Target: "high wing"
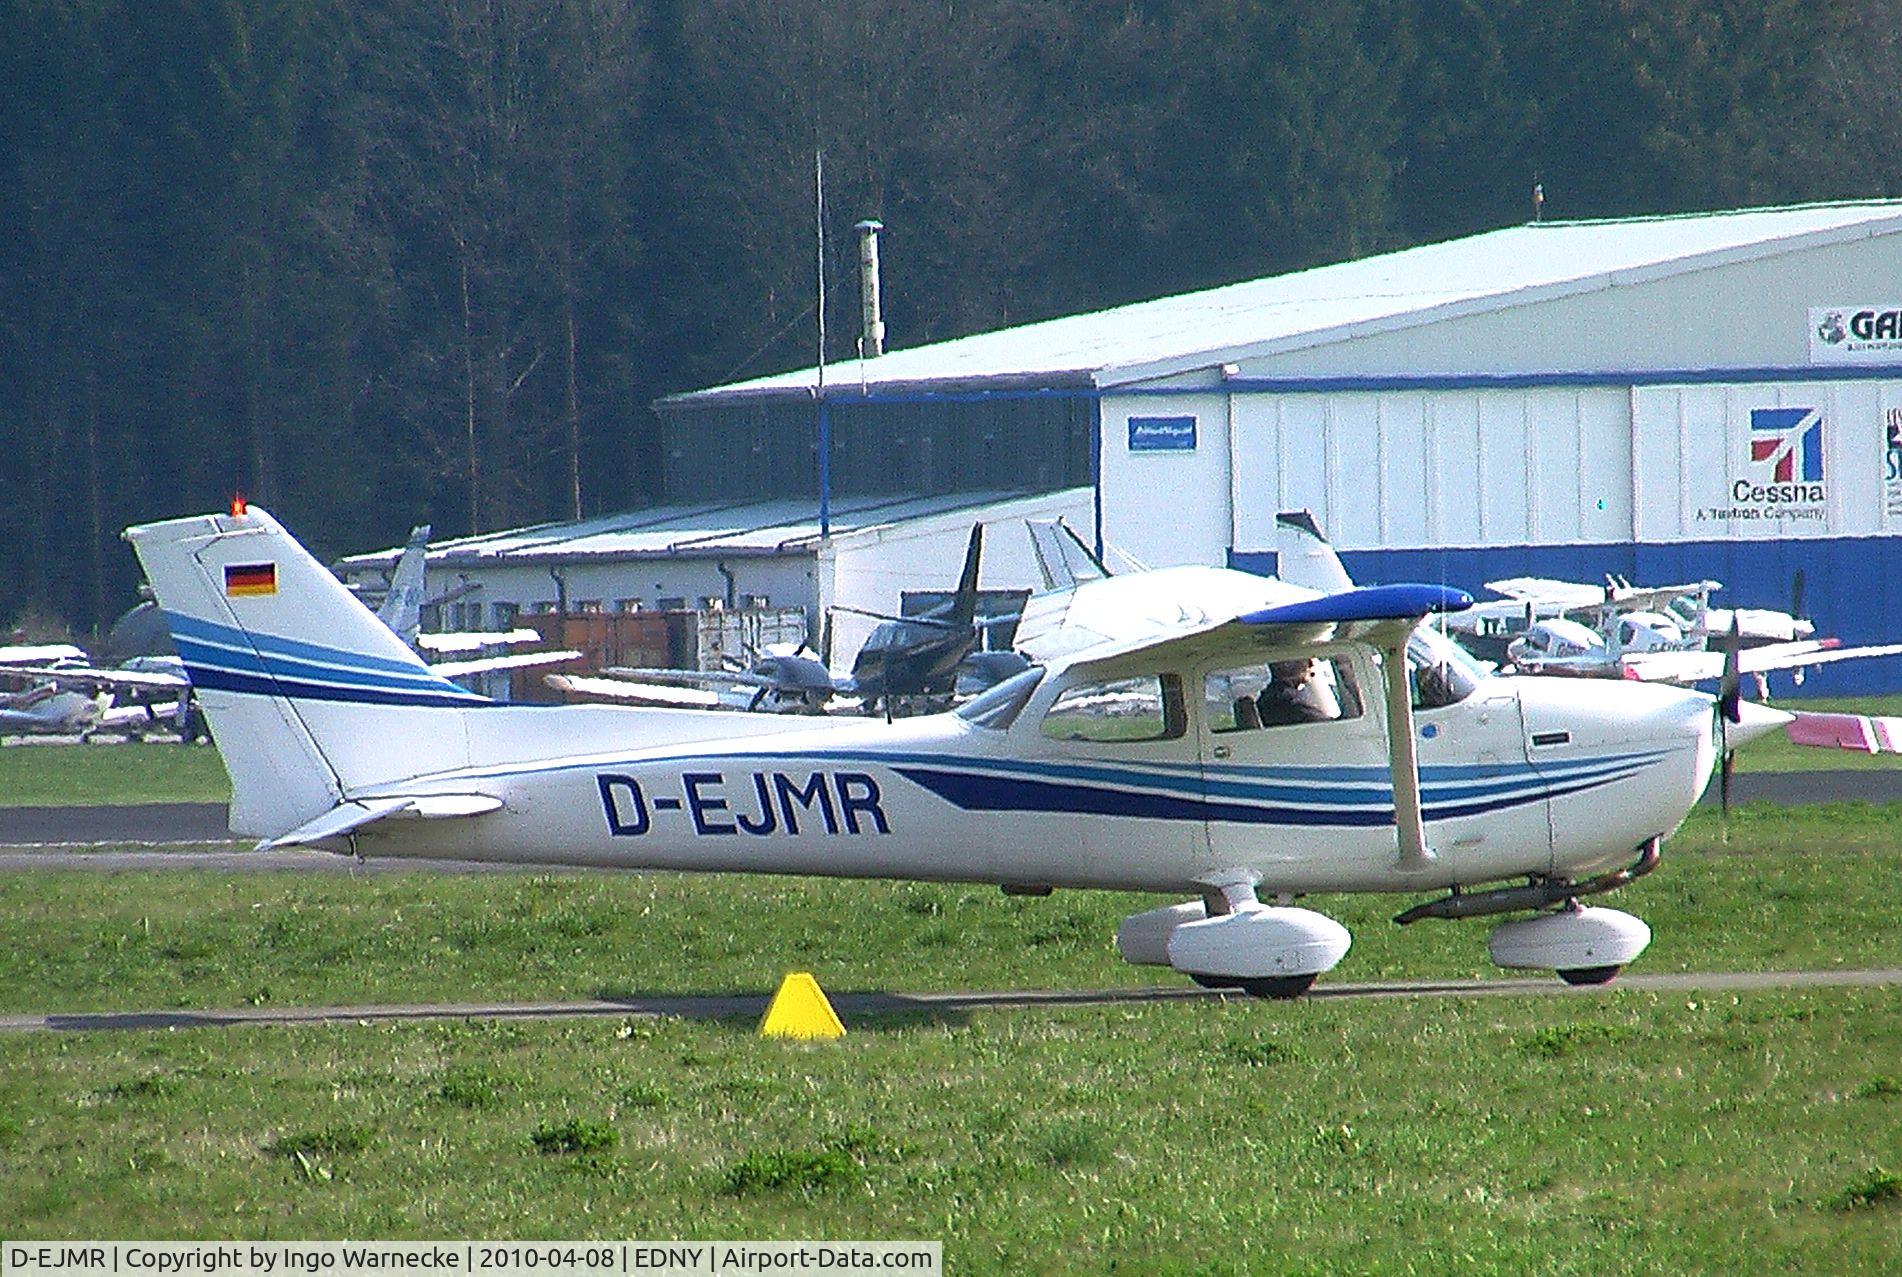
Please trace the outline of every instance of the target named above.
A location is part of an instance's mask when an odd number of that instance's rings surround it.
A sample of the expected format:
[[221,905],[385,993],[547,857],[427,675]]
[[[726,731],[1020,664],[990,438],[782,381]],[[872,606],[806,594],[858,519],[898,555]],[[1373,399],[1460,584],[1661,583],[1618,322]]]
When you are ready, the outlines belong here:
[[634,681],[618,677],[572,675],[555,673],[544,676],[545,683],[557,690],[592,700],[604,700],[636,705],[672,708],[715,709],[724,707],[719,694],[705,686],[687,686],[674,682]]
[[[531,628],[517,628],[510,631],[422,633],[414,634],[413,646],[428,654],[477,653],[543,641],[543,636]],[[571,648],[537,652],[473,656],[463,660],[433,661],[429,668],[434,675],[449,679],[504,670],[534,668],[580,659],[584,654]]]
[[83,662],[89,659],[83,649],[70,644],[0,645],[0,664],[43,666],[54,662],[65,661]]
[[1721,589],[1721,583],[1712,579],[1697,582],[1651,587],[1635,587],[1628,584],[1614,584],[1610,589],[1607,603],[1619,612],[1640,611],[1660,611],[1682,598],[1708,599],[1709,595]]
[[[1809,640],[1747,648],[1737,654],[1739,674],[1767,673],[1778,670],[1805,668],[1854,659],[1865,659],[1902,653],[1902,644],[1840,647],[1827,640]],[[1720,678],[1724,672],[1725,652],[1709,650],[1685,650],[1630,653],[1622,658],[1627,677],[1654,682],[1689,683]]]

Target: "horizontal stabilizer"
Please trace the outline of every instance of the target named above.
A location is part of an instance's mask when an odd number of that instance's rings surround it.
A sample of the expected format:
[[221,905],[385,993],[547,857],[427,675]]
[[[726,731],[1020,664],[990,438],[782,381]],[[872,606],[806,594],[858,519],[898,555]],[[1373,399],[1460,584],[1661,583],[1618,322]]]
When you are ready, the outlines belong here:
[[472,794],[397,796],[345,801],[322,815],[284,834],[260,843],[257,850],[268,850],[288,846],[311,845],[348,834],[379,820],[397,817],[440,819],[479,815],[499,809],[503,801],[490,795]]

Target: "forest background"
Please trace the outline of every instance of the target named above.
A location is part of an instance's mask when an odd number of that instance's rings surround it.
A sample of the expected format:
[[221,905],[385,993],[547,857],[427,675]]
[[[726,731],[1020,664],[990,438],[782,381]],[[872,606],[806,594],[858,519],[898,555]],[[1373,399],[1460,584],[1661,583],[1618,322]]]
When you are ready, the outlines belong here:
[[126,523],[223,507],[235,491],[267,505],[325,556],[395,544],[416,521],[454,535],[689,496],[657,491],[655,397],[814,362],[813,153],[826,154],[830,359],[850,355],[857,326],[853,223],[882,219],[885,313],[894,348],[1526,222],[1539,183],[1548,220],[1902,195],[1902,0],[1300,0],[0,0],[0,622],[92,632],[134,601],[137,567],[116,536]]

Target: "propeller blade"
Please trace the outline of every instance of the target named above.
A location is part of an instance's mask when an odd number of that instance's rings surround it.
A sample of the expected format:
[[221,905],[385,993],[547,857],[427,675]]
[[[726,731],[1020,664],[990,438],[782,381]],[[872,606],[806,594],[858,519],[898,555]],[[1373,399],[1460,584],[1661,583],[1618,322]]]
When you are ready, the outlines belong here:
[[1804,569],[1798,568],[1793,574],[1790,611],[1793,620],[1801,620],[1804,616],[1803,607],[1806,579]]
[[1731,629],[1725,643],[1725,659],[1720,684],[1718,703],[1722,718],[1728,722],[1735,723],[1740,721],[1740,656],[1741,644],[1739,619],[1733,609]]
[[1721,757],[1720,778],[1720,811],[1723,818],[1727,822],[1730,813],[1731,803],[1732,779],[1734,770],[1734,752],[1727,748],[1727,727],[1721,734],[1726,738],[1724,751]]

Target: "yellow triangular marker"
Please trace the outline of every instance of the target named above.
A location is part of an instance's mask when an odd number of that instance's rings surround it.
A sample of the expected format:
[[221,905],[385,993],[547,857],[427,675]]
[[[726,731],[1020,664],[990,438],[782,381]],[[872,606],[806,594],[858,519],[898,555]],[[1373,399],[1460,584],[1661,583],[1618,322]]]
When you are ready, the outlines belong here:
[[845,1028],[812,973],[796,972],[786,975],[767,1010],[759,1030],[760,1036],[834,1040],[844,1035]]

